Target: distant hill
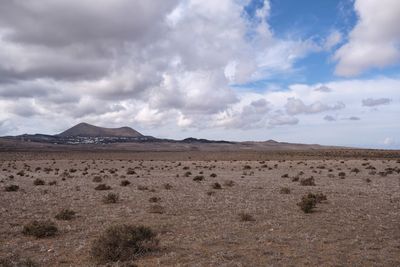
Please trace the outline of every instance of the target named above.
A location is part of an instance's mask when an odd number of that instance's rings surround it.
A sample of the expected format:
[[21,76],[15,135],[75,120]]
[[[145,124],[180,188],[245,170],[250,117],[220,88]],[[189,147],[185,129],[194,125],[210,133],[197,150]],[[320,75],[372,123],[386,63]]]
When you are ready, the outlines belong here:
[[113,128],[107,128],[91,125],[87,123],[79,123],[71,128],[57,135],[57,136],[62,137],[78,137],[76,136],[83,137],[142,137],[143,135],[135,130],[129,127]]

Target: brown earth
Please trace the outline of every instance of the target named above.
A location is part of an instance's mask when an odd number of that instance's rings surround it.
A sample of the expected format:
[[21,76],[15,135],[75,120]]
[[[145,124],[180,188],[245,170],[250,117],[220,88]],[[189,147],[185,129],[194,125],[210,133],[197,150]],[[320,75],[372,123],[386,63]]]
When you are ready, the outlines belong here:
[[[29,258],[43,266],[96,266],[89,253],[92,241],[108,226],[123,223],[148,226],[154,229],[160,242],[160,249],[135,260],[137,266],[400,266],[400,153],[396,151],[354,150],[341,149],[310,151],[166,151],[158,152],[106,151],[85,149],[81,151],[57,151],[51,149],[40,152],[28,151],[0,151],[0,259],[11,256]],[[55,222],[59,230],[56,236],[42,239],[26,236],[21,233],[24,225],[34,219],[41,220],[49,219]],[[306,214],[296,205],[308,192],[325,194],[328,200],[318,204],[314,212]],[[74,210],[78,214],[72,221],[59,221],[53,217],[63,208]],[[120,201],[114,204],[104,204],[101,199],[110,192],[119,193]],[[100,176],[105,184],[112,186],[110,191],[98,191],[94,189],[98,184],[92,180],[96,176]],[[153,196],[161,199],[157,204],[162,206],[163,213],[151,213],[151,207],[156,204],[148,202]],[[317,186],[302,186],[299,181],[292,181],[297,175],[299,179],[313,177]],[[4,188],[14,183],[21,188],[16,192],[5,192]],[[241,221],[239,213],[246,213],[254,217],[255,221]],[[37,178],[43,179],[47,185],[35,186],[32,182]],[[121,180],[128,180],[132,183],[125,187],[120,186]],[[220,190],[211,188],[216,181],[223,186]],[[204,180],[199,182],[192,181],[195,176],[204,176]],[[280,194],[283,187],[290,188],[290,194]],[[129,168],[134,169],[136,174],[127,174]],[[340,172],[346,173],[344,179],[338,176]],[[166,183],[171,185],[172,189],[166,189]],[[52,181],[56,181],[57,185],[48,185]],[[185,178],[185,172],[192,172]]]

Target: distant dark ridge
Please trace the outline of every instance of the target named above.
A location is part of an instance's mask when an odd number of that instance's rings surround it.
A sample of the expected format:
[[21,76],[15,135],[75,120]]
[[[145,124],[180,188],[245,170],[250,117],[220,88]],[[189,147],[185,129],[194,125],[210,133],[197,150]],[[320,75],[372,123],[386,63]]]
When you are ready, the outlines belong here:
[[119,137],[142,137],[143,135],[135,130],[129,127],[113,128],[108,128],[100,127],[92,125],[85,123],[80,123],[65,131],[56,136],[63,137]]

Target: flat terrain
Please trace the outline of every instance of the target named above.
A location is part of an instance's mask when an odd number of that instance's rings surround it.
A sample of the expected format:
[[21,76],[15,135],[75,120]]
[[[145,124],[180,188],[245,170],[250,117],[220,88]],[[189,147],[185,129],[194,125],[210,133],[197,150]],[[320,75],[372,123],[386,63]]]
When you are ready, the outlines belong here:
[[[0,152],[0,259],[12,256],[31,259],[41,266],[96,266],[90,255],[91,244],[108,226],[123,223],[148,226],[155,230],[160,241],[159,249],[136,260],[137,266],[400,266],[400,158],[398,152],[356,151],[333,151],[275,152],[265,153],[248,151],[236,152],[144,152],[140,153],[114,152]],[[53,220],[60,231],[53,237],[39,239],[21,234],[23,226],[33,220],[48,220]],[[318,203],[313,213],[304,213],[297,204],[306,193],[324,193],[328,200]],[[75,218],[65,221],[54,219],[55,215],[65,207],[76,212]],[[106,204],[101,201],[108,193],[118,193],[119,199],[118,203]],[[303,186],[299,181],[313,176],[316,186]],[[6,193],[5,186],[18,185],[20,190]],[[104,191],[94,190],[100,184],[110,185],[111,189]],[[242,221],[241,213],[250,215],[254,220]],[[36,178],[42,179],[46,185],[33,185]],[[213,189],[214,183],[219,183],[223,189]],[[131,183],[126,186],[120,186],[123,179]],[[346,176],[338,176],[341,171]]]

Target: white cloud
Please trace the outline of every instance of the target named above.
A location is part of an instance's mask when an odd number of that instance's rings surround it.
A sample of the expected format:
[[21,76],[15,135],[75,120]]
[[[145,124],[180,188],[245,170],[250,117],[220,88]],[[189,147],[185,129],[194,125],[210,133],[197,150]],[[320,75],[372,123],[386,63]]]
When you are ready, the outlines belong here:
[[394,145],[396,143],[394,139],[395,138],[387,137],[386,137],[383,142],[383,144],[387,146]]
[[396,0],[355,0],[354,6],[358,16],[358,21],[355,27],[350,33],[348,37],[348,42],[335,52],[334,59],[338,61],[336,69],[336,74],[343,76],[355,76],[371,68],[381,68],[400,62],[400,27],[396,26],[400,24],[400,1]]
[[341,33],[342,32],[336,31],[338,30],[333,30],[326,39],[324,45],[323,43],[323,48],[328,51],[335,47],[337,45],[342,41],[343,37]]

